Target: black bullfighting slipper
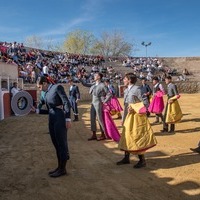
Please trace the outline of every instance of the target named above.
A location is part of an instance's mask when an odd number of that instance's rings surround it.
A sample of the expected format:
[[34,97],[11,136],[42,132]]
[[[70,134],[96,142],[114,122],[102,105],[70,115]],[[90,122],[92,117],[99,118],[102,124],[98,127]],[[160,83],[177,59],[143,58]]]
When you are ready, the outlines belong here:
[[60,169],[55,172],[56,173],[49,174],[50,177],[55,178],[66,175],[67,174],[66,170],[62,170]]
[[48,172],[48,175],[50,175],[54,173],[60,169],[58,168],[55,169]]
[[88,141],[97,140],[97,137],[93,137],[93,136],[89,138],[88,137]]
[[136,165],[132,166],[135,168],[139,168],[146,167],[146,162],[144,161],[139,161]]
[[130,164],[130,160],[126,158],[123,158],[123,159],[117,162],[116,165],[119,165]]
[[196,147],[198,148],[190,148],[190,150],[196,153],[199,153],[200,155],[200,147]]

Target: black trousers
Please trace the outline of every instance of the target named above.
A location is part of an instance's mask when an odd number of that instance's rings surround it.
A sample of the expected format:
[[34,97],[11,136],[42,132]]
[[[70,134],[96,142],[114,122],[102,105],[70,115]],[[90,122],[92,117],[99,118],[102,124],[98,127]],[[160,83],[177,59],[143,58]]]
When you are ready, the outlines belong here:
[[49,130],[52,142],[56,150],[56,152],[58,160],[62,161],[66,161],[69,160],[69,155],[67,137],[67,131],[66,127],[64,111],[61,109],[57,108],[49,109]]

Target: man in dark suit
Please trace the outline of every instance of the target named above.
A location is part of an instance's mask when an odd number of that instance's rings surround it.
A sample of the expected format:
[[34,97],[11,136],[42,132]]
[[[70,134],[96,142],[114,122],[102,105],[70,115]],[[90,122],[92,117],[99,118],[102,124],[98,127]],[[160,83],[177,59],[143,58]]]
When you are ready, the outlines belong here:
[[72,121],[76,121],[80,120],[78,118],[79,113],[78,115],[78,106],[77,104],[80,99],[80,94],[79,89],[77,85],[73,84],[73,80],[71,78],[69,81],[70,88],[69,91],[69,100],[71,104],[72,109],[74,114],[74,120]]
[[69,155],[67,139],[67,129],[71,127],[70,110],[71,106],[67,96],[64,90],[63,86],[56,84],[51,84],[50,79],[49,81],[48,77],[42,76],[43,77],[39,77],[37,84],[38,88],[42,91],[45,91],[45,102],[48,109],[49,110],[38,109],[34,110],[39,114],[49,114],[49,131],[51,138],[53,144],[56,150],[57,158],[58,162],[58,166],[56,169],[49,172],[49,176],[52,177],[58,177],[66,174],[66,163],[68,159],[69,161]]
[[[82,79],[80,73],[78,76],[81,83],[86,87],[90,87],[90,91],[89,92],[92,96],[92,102],[90,111],[90,115],[91,127],[92,135],[88,140],[88,141],[95,140],[102,140],[106,139],[105,134],[105,129],[103,121],[102,114],[103,110],[102,109],[103,103],[105,103],[109,101],[112,96],[112,95],[108,90],[108,89],[104,83],[102,82],[103,74],[102,74],[98,72],[94,76],[94,83],[87,83],[83,80]],[[101,132],[101,136],[98,138],[97,139],[96,133],[97,129],[96,124],[96,117],[98,121],[100,126]]]

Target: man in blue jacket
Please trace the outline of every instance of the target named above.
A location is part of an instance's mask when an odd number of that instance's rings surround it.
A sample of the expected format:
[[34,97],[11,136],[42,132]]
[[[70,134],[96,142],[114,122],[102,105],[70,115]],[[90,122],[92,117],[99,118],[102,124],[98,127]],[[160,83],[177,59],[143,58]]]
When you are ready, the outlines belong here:
[[73,80],[71,78],[68,83],[69,83],[70,86],[69,91],[69,100],[71,104],[72,109],[74,114],[74,120],[72,121],[76,121],[80,120],[78,118],[79,113],[78,112],[78,102],[80,99],[80,94],[79,89],[77,85],[73,84]]

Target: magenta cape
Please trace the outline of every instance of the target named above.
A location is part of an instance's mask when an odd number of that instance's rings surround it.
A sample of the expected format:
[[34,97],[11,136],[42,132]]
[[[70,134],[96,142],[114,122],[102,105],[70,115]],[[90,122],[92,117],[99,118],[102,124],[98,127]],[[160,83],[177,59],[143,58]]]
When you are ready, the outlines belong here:
[[103,107],[103,119],[105,130],[106,137],[109,139],[112,139],[117,142],[120,140],[120,135],[118,130],[112,118],[110,113],[111,109],[109,105],[108,104],[104,104]]
[[151,104],[150,102],[149,109],[148,107],[149,112],[158,114],[163,112],[164,108],[164,106],[163,93],[160,91],[156,92],[156,93],[152,99]]

